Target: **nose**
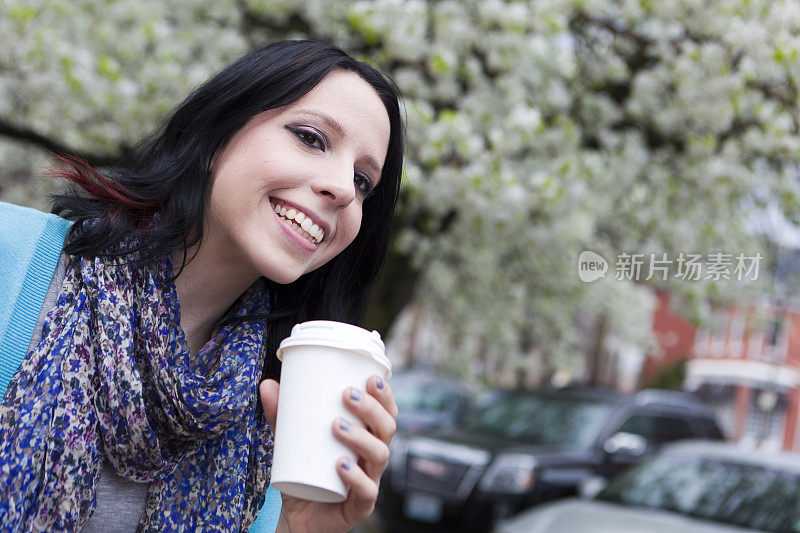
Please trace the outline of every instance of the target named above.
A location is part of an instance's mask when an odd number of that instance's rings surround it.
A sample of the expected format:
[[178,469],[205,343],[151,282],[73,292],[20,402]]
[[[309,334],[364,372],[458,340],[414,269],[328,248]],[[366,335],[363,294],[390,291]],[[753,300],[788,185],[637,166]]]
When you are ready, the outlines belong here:
[[335,167],[332,165],[318,178],[313,182],[312,187],[314,192],[326,198],[326,200],[337,206],[345,206],[350,204],[355,198],[356,193],[355,189],[353,165],[340,164]]

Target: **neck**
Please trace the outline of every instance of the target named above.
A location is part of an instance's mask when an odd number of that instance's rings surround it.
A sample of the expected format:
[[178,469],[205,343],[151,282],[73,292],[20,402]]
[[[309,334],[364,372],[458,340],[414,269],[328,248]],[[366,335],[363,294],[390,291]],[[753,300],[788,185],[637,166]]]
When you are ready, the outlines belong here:
[[[242,272],[239,264],[226,261],[213,251],[212,243],[204,240],[202,246],[193,248],[187,251],[187,259],[197,252],[192,261],[187,264],[175,282],[176,290],[180,301],[181,315],[181,324],[192,354],[196,354],[210,338],[215,326],[238,297],[253,284],[259,275],[249,272]],[[173,267],[177,272],[183,258],[183,252],[177,251],[172,256]]]

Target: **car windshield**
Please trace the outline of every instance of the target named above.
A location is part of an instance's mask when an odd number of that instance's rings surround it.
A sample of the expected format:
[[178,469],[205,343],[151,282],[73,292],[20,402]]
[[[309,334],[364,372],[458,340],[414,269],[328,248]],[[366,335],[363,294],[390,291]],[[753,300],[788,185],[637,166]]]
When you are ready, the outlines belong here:
[[642,464],[617,477],[596,499],[627,505],[670,511],[700,518],[769,532],[792,533],[800,532],[800,475],[762,467],[724,461],[720,459],[690,458],[667,455]]
[[612,409],[610,404],[592,399],[529,394],[512,396],[489,406],[464,421],[463,427],[469,431],[514,439],[533,444],[554,445],[582,448],[591,444],[604,424]]
[[463,400],[463,396],[456,391],[438,387],[426,382],[415,382],[407,381],[392,383],[393,392],[395,401],[400,411],[423,411],[444,412],[456,409]]

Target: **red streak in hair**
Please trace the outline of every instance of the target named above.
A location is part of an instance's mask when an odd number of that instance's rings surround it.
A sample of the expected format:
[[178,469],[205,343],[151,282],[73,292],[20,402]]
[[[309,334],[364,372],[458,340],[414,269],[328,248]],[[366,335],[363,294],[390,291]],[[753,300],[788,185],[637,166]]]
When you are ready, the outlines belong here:
[[51,154],[61,163],[60,167],[47,173],[52,177],[65,179],[77,184],[93,197],[107,202],[117,207],[116,212],[121,208],[144,211],[149,214],[155,213],[157,207],[152,200],[148,200],[100,174],[83,158],[75,155],[61,155]]

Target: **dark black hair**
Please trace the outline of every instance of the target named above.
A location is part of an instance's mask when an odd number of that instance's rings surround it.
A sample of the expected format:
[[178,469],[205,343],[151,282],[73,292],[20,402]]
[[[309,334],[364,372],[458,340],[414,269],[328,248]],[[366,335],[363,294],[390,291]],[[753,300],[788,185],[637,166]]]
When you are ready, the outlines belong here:
[[[404,132],[396,86],[376,69],[355,59],[334,45],[304,40],[281,41],[250,52],[200,86],[175,109],[163,127],[131,153],[117,167],[98,173],[78,158],[65,156],[59,158],[70,168],[57,174],[77,184],[54,198],[53,211],[75,221],[64,250],[74,256],[134,255],[138,262],[152,263],[177,251],[186,251],[202,241],[204,208],[212,158],[254,115],[298,101],[336,68],[355,72],[375,89],[387,111],[391,128],[388,148],[380,180],[373,193],[364,200],[361,229],[352,243],[329,263],[285,286],[270,281],[272,316],[269,322],[268,359],[275,366],[274,350],[296,322],[315,319],[326,319],[358,324],[363,320],[371,287],[380,271],[389,243],[391,220],[399,193],[403,154]],[[131,235],[138,244],[135,249],[120,249],[118,244]]]

